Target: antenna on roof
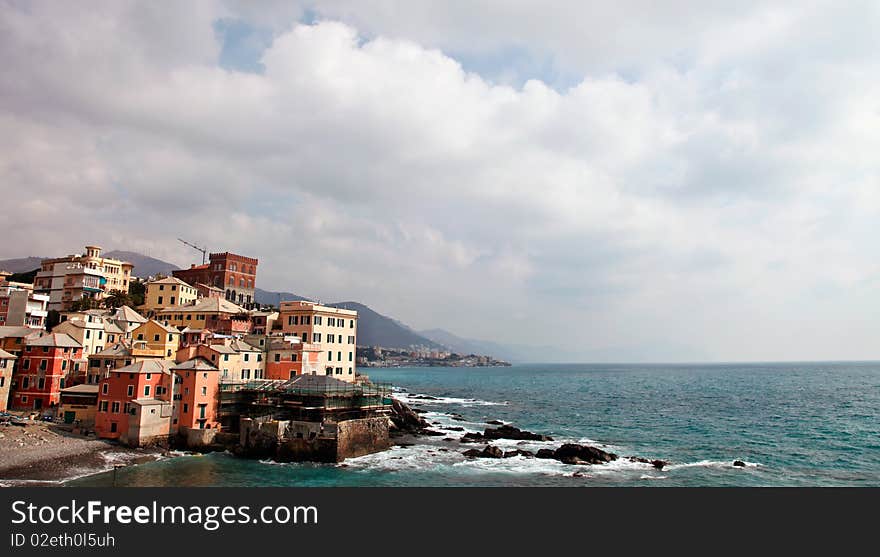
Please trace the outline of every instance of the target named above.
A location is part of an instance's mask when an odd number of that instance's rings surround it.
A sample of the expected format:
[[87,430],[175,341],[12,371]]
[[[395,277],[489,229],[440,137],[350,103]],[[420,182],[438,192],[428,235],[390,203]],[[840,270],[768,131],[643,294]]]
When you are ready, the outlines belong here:
[[199,247],[185,240],[178,238],[178,242],[179,241],[188,246],[193,248],[202,253],[202,264],[206,264],[206,259],[207,249]]

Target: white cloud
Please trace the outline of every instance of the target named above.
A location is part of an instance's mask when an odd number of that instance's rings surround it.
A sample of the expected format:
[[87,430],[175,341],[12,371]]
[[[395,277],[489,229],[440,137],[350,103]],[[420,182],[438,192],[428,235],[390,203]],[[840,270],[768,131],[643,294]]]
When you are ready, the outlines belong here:
[[[585,10],[563,5],[539,13],[534,4],[394,3],[333,3],[270,6],[259,12],[236,2],[159,5],[115,2],[87,12],[50,3],[8,4],[0,13],[0,48],[11,60],[0,78],[0,175],[8,208],[0,256],[65,254],[95,240],[185,264],[195,259],[176,237],[261,257],[259,286],[331,299],[356,299],[419,327],[444,327],[461,334],[529,344],[566,344],[589,354],[613,352],[618,359],[670,356],[655,347],[678,346],[680,358],[744,359],[878,357],[868,328],[843,339],[827,330],[877,302],[876,224],[880,205],[876,149],[880,138],[876,43],[866,39],[876,7],[831,12],[828,3],[718,6],[639,3]],[[262,56],[263,73],[234,72],[219,66],[221,43],[213,24],[221,18],[241,18],[272,30],[275,39]],[[572,86],[550,83],[492,55],[519,48],[535,60],[548,59],[558,74],[578,77]],[[307,10],[326,20],[312,25],[295,23]],[[521,74],[503,83],[497,75]]]

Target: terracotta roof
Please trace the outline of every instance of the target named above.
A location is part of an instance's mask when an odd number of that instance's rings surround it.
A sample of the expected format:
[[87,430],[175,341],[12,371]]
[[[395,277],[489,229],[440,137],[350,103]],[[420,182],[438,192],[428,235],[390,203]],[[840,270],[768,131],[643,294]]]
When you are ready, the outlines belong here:
[[30,338],[26,340],[26,344],[30,346],[61,347],[72,348],[82,348],[82,345],[72,337],[65,333],[48,333],[37,338]]

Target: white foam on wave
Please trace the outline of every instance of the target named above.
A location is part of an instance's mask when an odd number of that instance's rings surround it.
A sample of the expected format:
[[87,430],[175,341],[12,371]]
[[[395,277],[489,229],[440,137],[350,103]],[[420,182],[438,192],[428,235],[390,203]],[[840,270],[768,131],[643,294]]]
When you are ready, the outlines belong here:
[[452,397],[448,397],[420,394],[414,394],[403,392],[398,392],[395,397],[402,402],[409,405],[453,404],[457,404],[463,406],[503,406],[510,405],[508,401],[497,402],[478,399]]
[[[744,468],[733,466],[733,461],[700,460],[692,463],[672,464],[666,466],[666,469],[671,470],[692,468],[696,467],[733,469]],[[754,468],[762,466],[760,463],[744,462],[746,464],[745,468]]]

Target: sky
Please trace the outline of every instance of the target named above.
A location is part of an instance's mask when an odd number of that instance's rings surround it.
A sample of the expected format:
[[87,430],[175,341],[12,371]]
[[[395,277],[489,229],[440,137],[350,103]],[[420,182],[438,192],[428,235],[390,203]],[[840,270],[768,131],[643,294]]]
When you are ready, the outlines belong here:
[[358,300],[417,329],[443,328],[461,336],[535,347],[536,361],[732,361],[880,359],[880,43],[878,2],[653,2],[391,1],[281,2],[211,1],[91,2],[86,10],[78,3],[0,0],[0,180],[4,205],[0,257],[55,256],[81,251],[86,244],[136,251],[186,267],[201,256],[175,239],[260,258],[257,286],[335,301]]

